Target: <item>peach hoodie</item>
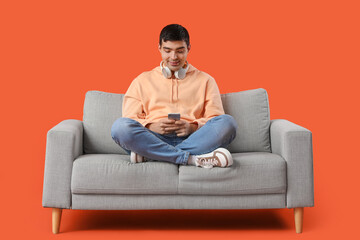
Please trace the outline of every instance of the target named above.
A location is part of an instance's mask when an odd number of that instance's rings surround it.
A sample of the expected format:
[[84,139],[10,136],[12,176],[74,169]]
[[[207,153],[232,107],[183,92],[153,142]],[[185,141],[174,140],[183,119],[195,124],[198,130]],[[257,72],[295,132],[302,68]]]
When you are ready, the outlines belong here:
[[181,113],[181,119],[189,122],[198,124],[198,129],[204,125],[207,121],[216,116],[224,114],[224,112],[219,90],[215,80],[208,74],[197,69],[190,64],[185,79],[168,79],[163,76],[160,66],[156,67],[150,71],[147,71],[141,74],[133,80],[126,93],[123,100],[122,111],[122,116],[133,119],[141,123],[144,127],[148,124],[168,117],[168,113]]

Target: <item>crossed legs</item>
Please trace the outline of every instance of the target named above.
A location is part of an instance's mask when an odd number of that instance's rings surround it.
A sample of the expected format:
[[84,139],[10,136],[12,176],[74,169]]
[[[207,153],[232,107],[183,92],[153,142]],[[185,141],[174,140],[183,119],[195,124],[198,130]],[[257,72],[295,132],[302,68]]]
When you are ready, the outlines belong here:
[[232,116],[225,114],[211,119],[202,127],[192,134],[186,137],[177,137],[176,134],[168,135],[161,135],[150,130],[141,125],[139,122],[129,118],[120,118],[116,120],[112,126],[111,131],[112,137],[117,144],[129,153],[132,151],[137,153],[147,158],[162,161],[171,162],[177,164],[186,165],[190,154],[193,155],[197,155],[211,152],[220,147],[226,147],[232,142],[236,135],[237,124]]

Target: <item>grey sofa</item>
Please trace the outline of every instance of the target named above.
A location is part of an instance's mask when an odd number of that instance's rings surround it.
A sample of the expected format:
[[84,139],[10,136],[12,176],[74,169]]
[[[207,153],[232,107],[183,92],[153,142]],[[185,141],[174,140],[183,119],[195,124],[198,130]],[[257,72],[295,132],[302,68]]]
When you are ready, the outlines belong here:
[[47,137],[42,206],[52,208],[52,219],[53,233],[59,232],[62,209],[112,210],[145,209],[255,209],[294,208],[296,233],[302,232],[303,208],[314,206],[312,139],[312,133],[303,127],[282,119],[270,120],[267,90],[255,89],[221,95],[225,111],[238,121],[237,137],[228,147],[235,161],[232,167],[206,169],[193,166],[182,166],[154,160],[142,163],[131,164],[129,155],[114,142],[110,133],[111,126],[116,119],[121,117],[123,94],[108,93],[99,91],[90,91],[86,93],[84,105],[83,120],[64,120],[48,131]]

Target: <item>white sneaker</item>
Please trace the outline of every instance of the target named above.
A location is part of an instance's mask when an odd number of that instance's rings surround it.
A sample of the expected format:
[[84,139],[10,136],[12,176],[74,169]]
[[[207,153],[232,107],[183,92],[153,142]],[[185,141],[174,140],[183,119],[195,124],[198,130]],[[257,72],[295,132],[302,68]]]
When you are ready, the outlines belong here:
[[232,157],[230,153],[227,149],[223,148],[219,148],[210,153],[195,156],[196,158],[195,162],[196,166],[198,166],[204,168],[223,167],[227,167],[233,165],[233,161]]
[[133,163],[135,163],[146,162],[145,158],[142,156],[134,152],[131,152],[130,158],[130,162]]

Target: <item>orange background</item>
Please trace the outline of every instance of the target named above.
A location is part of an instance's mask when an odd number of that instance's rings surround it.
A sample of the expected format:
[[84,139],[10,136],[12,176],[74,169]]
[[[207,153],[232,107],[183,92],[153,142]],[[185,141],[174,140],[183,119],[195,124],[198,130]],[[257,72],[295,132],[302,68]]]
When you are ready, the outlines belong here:
[[[316,239],[321,236],[330,239],[353,239],[358,237],[359,195],[359,113],[359,19],[359,1],[182,1],[0,1],[0,12],[1,146],[2,151],[1,178],[1,205],[0,232],[2,239],[26,239],[31,236],[37,239],[169,239]],[[132,80],[139,74],[158,65],[161,59],[157,47],[159,34],[163,26],[172,23],[180,23],[188,29],[192,48],[187,59],[197,68],[207,72],[215,78],[222,94],[264,87],[268,91],[272,119],[285,118],[310,130],[313,134],[315,188],[315,207],[305,209],[303,234],[295,234],[292,210],[286,209],[261,210],[209,211],[172,210],[156,211],[92,211],[64,210],[59,235],[51,235],[51,209],[41,207],[46,139],[47,131],[64,119],[81,119],[85,93],[90,90],[124,93]]]

